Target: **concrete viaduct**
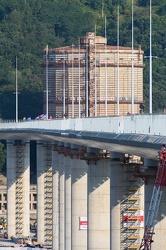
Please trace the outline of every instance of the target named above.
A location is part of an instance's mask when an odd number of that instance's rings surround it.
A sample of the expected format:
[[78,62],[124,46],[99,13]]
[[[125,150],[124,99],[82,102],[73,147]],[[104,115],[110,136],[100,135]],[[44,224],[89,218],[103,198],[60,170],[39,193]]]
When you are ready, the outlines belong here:
[[[29,197],[30,179],[30,141],[35,139],[37,150],[37,240],[55,250],[115,250],[138,249],[144,230],[144,224],[150,201],[157,167],[158,151],[162,144],[166,143],[166,115],[132,115],[134,116],[89,118],[19,122],[0,122],[0,139],[7,141],[7,212],[8,236],[30,235]],[[153,250],[164,249],[166,244],[166,195],[164,190],[155,227]]]

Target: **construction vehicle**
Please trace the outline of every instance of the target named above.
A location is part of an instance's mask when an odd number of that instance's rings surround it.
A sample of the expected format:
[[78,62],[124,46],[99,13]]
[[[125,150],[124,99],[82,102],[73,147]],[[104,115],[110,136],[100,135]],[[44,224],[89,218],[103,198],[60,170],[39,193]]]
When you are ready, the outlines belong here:
[[164,144],[159,152],[158,163],[158,169],[156,177],[150,204],[146,222],[145,227],[144,235],[140,245],[139,250],[149,250],[151,249],[151,245],[154,241],[153,240],[154,231],[155,221],[157,216],[158,210],[160,203],[161,198],[163,189],[165,187],[166,181],[166,149]]

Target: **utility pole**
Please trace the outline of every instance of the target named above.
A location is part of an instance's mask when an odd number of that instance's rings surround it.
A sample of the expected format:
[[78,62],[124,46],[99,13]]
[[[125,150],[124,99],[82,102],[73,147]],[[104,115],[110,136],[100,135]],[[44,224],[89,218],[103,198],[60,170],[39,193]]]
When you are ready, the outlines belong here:
[[104,0],[102,0],[102,19],[104,16]]
[[16,58],[16,63],[15,61],[16,65],[16,122],[18,122],[18,83],[17,70],[17,55]]
[[97,115],[97,85],[96,72],[96,24],[95,26],[95,118]]
[[48,119],[48,44],[46,47],[46,119]]
[[132,0],[132,75],[131,79],[132,77],[131,92],[131,98],[132,96],[131,100],[132,98],[131,103],[132,101],[131,108],[131,112],[133,116],[134,114],[134,16],[133,18],[134,14],[134,8],[133,4],[134,6],[133,1],[135,0]]
[[74,98],[75,100],[74,93],[74,59],[73,50],[73,46],[76,46],[72,44],[72,118],[74,118],[74,100],[75,102]]
[[119,117],[119,7],[118,5],[117,14],[117,114]]
[[65,70],[66,72],[65,67],[65,54],[63,50],[63,116],[65,119],[66,112],[65,108],[66,104],[65,101],[66,103],[65,89],[66,89],[65,82],[66,78],[65,80]]
[[79,103],[78,107],[79,105],[78,112],[79,112],[78,117],[80,118],[81,113],[80,104],[81,100],[80,91],[80,59],[81,61],[80,56],[80,37],[79,39]]
[[105,17],[105,116],[107,116],[107,37],[106,22],[106,15]]
[[149,113],[152,114],[152,21],[151,6],[151,0],[150,1],[150,55],[149,53],[150,58],[148,59],[150,59],[149,66],[150,67],[149,72],[150,75],[149,76],[150,81],[149,86]]

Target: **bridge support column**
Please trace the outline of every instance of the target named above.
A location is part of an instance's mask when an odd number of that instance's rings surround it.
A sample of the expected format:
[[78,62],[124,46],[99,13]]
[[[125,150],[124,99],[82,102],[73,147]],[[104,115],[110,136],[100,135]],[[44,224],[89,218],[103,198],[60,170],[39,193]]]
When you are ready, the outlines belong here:
[[60,242],[59,235],[59,199],[59,153],[53,149],[52,155],[52,159],[53,181],[53,201],[52,199],[53,207],[53,229],[52,233],[53,237],[52,244],[52,249],[58,250],[60,249],[59,242]]
[[120,250],[121,248],[121,208],[120,204],[123,198],[124,187],[123,172],[123,168],[121,163],[120,160],[123,159],[123,154],[115,153],[112,152],[110,155],[111,163],[110,162],[111,167],[110,180],[110,202],[111,206],[110,211],[110,238],[111,236],[110,243],[110,250],[115,250],[113,249]]
[[64,159],[65,177],[65,191],[66,195],[65,200],[65,249],[70,250],[71,250],[71,156],[66,155],[66,157]]
[[102,159],[99,160],[95,159],[89,160],[88,171],[88,245],[87,249],[94,250],[98,249],[99,250],[110,250],[110,158]]
[[59,234],[60,246],[60,250],[64,250],[65,248],[65,208],[65,199],[66,195],[65,191],[65,175],[64,158],[65,158],[63,154],[60,154],[59,157],[59,214],[60,218],[59,223]]
[[48,246],[52,246],[52,145],[50,144],[45,143],[41,142],[37,142],[37,238],[39,242],[43,243]]
[[83,250],[88,249],[87,246],[87,163],[83,160],[82,160],[75,158],[71,159],[72,177],[72,227],[72,250]]
[[7,203],[8,205],[7,210],[8,232],[8,237],[15,236],[20,236],[24,235],[29,236],[30,234],[30,222],[29,201],[30,179],[30,151],[29,142],[21,141],[7,141]]

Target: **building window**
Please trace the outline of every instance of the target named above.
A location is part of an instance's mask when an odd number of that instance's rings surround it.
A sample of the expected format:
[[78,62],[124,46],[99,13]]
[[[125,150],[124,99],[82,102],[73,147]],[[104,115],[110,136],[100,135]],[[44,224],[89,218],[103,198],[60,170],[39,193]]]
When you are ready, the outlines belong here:
[[7,194],[3,194],[5,202],[6,200],[7,202]]
[[37,210],[35,209],[37,209],[37,204],[35,203],[33,203],[33,209]]
[[37,201],[37,194],[33,194],[33,201]]

